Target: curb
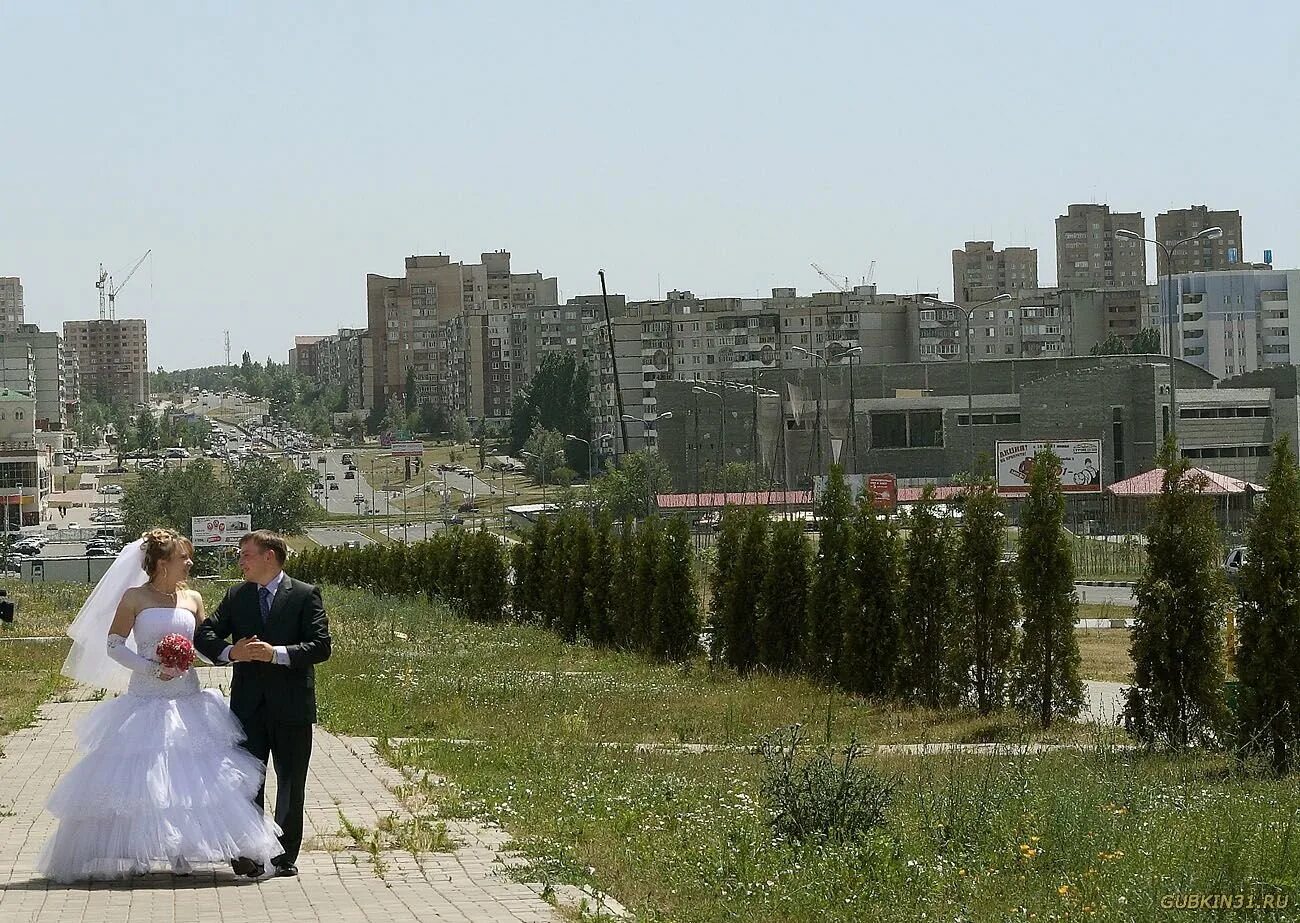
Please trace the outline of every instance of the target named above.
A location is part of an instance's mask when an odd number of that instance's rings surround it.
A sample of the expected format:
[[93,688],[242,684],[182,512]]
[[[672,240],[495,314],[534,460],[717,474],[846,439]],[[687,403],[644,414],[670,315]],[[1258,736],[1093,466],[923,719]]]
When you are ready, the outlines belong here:
[[1127,587],[1131,588],[1136,586],[1136,581],[1107,581],[1085,580],[1076,580],[1074,584],[1084,586],[1121,587]]

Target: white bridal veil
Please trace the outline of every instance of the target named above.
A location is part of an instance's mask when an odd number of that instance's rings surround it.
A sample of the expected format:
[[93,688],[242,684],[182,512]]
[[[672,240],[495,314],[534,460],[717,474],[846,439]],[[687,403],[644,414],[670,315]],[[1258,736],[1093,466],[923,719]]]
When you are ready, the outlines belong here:
[[[62,667],[62,674],[84,684],[117,692],[125,691],[131,674],[130,670],[110,659],[107,653],[107,636],[120,600],[127,589],[143,585],[148,578],[144,570],[143,540],[141,538],[124,547],[108,570],[96,585],[67,631],[74,643]],[[129,649],[136,651],[135,638],[129,637],[127,643]]]

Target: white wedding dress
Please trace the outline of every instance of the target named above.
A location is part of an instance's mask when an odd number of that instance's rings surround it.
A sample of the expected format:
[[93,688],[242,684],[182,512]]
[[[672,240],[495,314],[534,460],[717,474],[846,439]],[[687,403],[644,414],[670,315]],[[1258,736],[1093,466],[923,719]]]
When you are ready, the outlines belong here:
[[[276,825],[253,802],[266,773],[264,764],[238,745],[245,734],[218,690],[202,690],[194,669],[169,682],[141,673],[132,673],[126,692],[102,702],[76,724],[77,745],[83,756],[60,780],[45,805],[60,823],[38,859],[38,870],[57,882],[123,877],[154,869],[183,869],[186,863],[226,862],[241,855],[265,864],[281,852]],[[172,632],[193,639],[195,616],[184,608],[150,607],[138,613],[133,630],[137,651],[150,658],[160,640]]]

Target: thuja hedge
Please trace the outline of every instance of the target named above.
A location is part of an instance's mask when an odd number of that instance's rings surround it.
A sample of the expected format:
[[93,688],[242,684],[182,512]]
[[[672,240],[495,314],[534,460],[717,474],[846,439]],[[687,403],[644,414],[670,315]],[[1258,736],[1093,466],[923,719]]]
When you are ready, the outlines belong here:
[[496,534],[453,529],[416,543],[373,544],[358,548],[338,547],[317,547],[296,554],[293,564],[294,576],[309,582],[350,586],[381,594],[404,595],[423,595],[430,599],[440,598],[458,605],[469,617],[483,621],[500,621],[505,615],[509,595],[506,554]]
[[309,582],[347,585],[382,594],[419,595],[451,601],[470,619],[498,622],[511,612],[517,620],[538,623],[570,641],[585,640],[600,646],[639,651],[666,659],[684,659],[697,650],[700,642],[700,610],[694,587],[692,541],[684,520],[653,517],[635,526],[627,521],[616,526],[607,516],[592,520],[578,511],[564,511],[553,517],[543,517],[508,554],[496,534],[453,529],[417,543],[313,548],[297,554],[293,564],[294,575]]

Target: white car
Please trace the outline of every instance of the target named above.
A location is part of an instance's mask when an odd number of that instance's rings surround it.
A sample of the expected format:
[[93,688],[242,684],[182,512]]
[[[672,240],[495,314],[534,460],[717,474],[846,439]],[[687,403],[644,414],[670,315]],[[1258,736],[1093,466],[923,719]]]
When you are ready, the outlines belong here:
[[124,489],[121,485],[109,483],[99,486],[97,489],[100,494],[111,495],[116,495],[124,493]]

